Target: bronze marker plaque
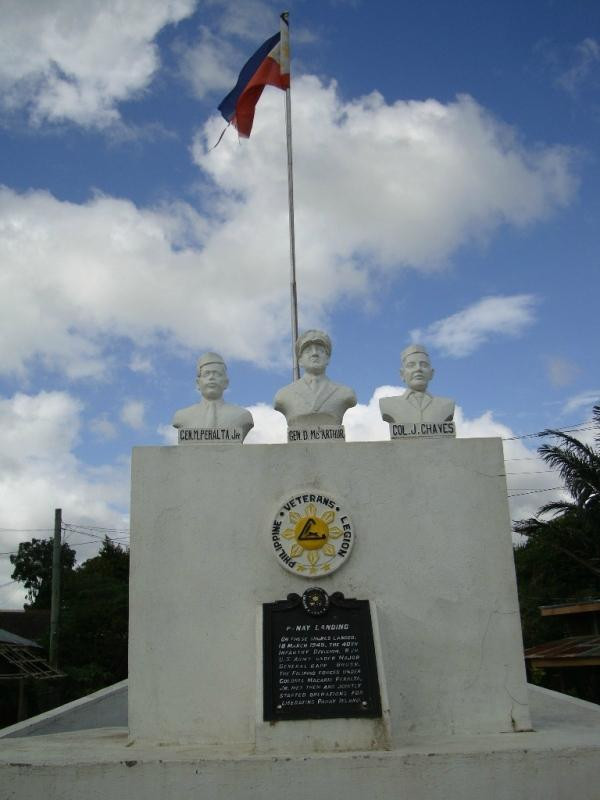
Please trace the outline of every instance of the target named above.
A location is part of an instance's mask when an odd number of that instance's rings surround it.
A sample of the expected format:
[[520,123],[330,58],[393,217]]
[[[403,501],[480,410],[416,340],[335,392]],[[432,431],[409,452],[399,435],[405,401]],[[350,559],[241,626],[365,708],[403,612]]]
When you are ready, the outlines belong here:
[[306,590],[302,596],[290,593],[287,600],[263,605],[264,719],[268,721],[318,718],[381,717],[381,703],[369,603],[365,600],[346,599],[339,591],[330,596],[322,589],[314,587]]

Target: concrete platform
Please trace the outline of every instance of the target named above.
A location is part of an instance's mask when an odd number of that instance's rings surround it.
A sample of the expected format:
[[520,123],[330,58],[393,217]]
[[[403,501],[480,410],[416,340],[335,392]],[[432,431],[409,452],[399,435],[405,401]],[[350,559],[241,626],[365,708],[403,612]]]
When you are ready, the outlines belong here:
[[535,687],[529,687],[530,705],[535,731],[471,736],[415,737],[392,751],[299,755],[292,752],[275,756],[211,754],[208,748],[163,746],[129,746],[126,728],[109,728],[22,738],[3,738],[0,744],[0,797],[14,800],[87,798],[94,800],[185,798],[258,800],[266,797],[305,800],[311,798],[390,800],[560,800],[576,797],[580,800],[597,800],[600,796],[600,707]]

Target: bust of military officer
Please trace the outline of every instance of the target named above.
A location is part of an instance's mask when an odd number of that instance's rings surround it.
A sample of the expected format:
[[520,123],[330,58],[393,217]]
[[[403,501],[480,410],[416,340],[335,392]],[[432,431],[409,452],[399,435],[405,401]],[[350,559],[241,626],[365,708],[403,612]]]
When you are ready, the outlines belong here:
[[434,374],[427,351],[423,345],[417,344],[411,344],[401,354],[401,365],[400,374],[407,387],[405,394],[398,396],[381,398],[379,402],[382,419],[393,424],[430,422],[437,423],[452,420],[454,412],[455,402],[449,398],[434,396],[427,391],[428,385]]
[[326,376],[326,369],[330,359],[332,348],[330,337],[321,330],[308,330],[299,337],[296,344],[296,352],[299,364],[305,372],[301,378],[279,390],[274,398],[274,408],[286,416],[288,427],[300,427],[339,426],[347,409],[355,406],[357,402],[355,392],[349,387],[335,383]]
[[179,410],[175,413],[172,425],[176,428],[202,428],[206,429],[225,428],[237,428],[242,430],[244,439],[254,424],[252,416],[246,408],[227,403],[223,399],[223,394],[229,383],[225,362],[217,353],[209,352],[202,355],[197,362],[197,387],[202,396],[201,402]]

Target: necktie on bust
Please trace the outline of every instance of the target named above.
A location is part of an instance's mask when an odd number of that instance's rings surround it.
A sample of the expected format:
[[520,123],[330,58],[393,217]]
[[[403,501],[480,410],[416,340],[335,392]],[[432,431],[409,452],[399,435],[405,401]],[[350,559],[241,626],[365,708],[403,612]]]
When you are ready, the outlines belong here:
[[207,416],[207,421],[206,426],[209,428],[214,428],[218,427],[217,422],[217,406],[216,402],[212,401],[208,401]]

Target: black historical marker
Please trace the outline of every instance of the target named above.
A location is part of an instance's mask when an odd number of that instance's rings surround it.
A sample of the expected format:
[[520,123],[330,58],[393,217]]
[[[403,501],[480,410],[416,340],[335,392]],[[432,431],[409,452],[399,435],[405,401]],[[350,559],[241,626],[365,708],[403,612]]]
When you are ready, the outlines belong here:
[[381,717],[381,703],[369,603],[365,600],[345,599],[342,593],[327,594],[322,588],[310,588],[303,595],[289,594],[287,600],[263,605],[264,720],[292,720],[316,718]]

